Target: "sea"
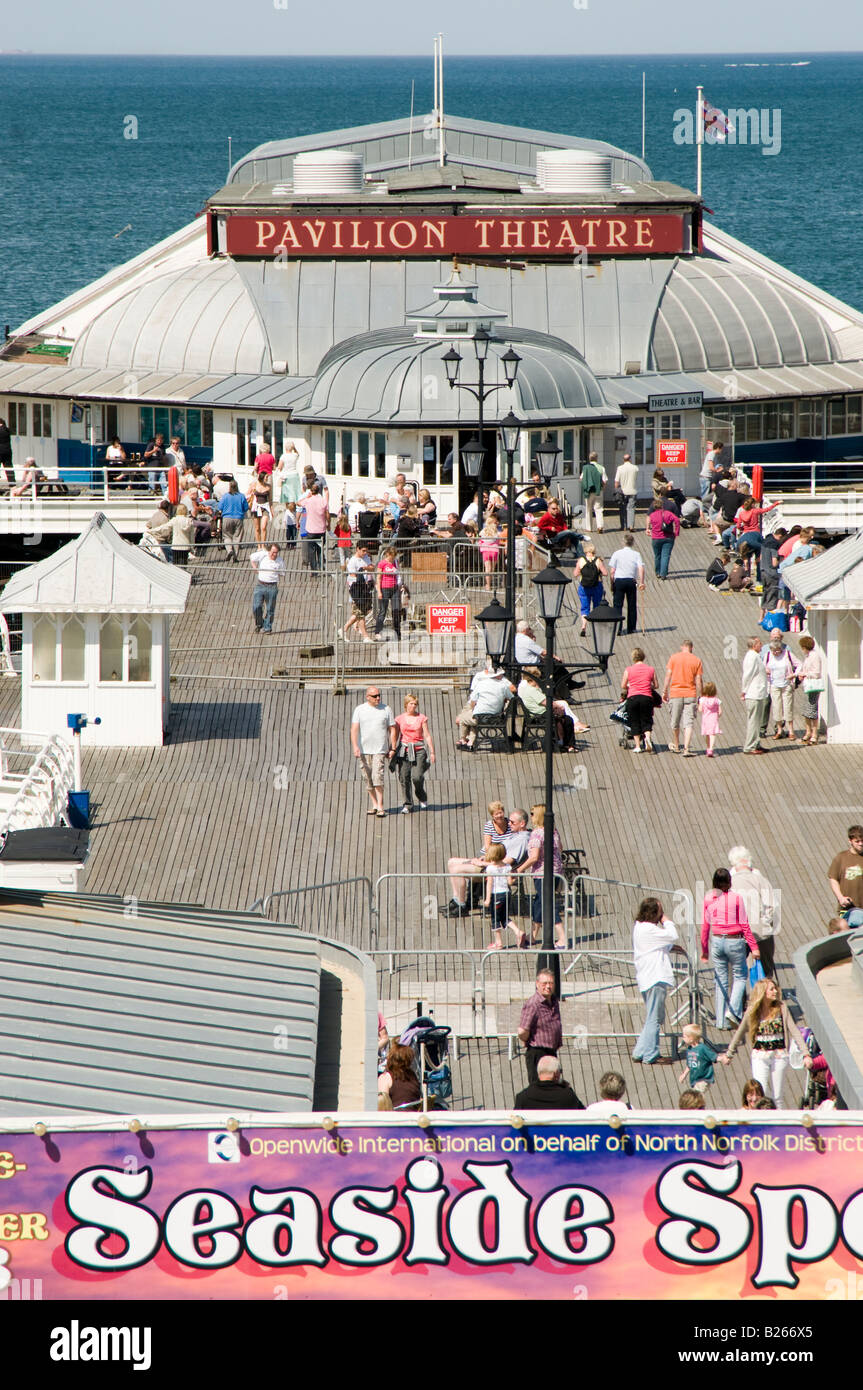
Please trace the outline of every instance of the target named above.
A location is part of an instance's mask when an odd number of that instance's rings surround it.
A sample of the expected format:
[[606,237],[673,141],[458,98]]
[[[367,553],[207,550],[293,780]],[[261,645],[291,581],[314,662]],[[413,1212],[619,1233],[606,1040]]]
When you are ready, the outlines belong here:
[[[0,326],[16,326],[189,222],[226,179],[230,162],[263,142],[408,116],[413,98],[420,148],[423,114],[433,106],[433,64],[428,56],[373,58],[279,57],[79,57],[0,54]],[[712,107],[758,112],[759,143],[729,139],[704,148],[703,196],[714,224],[862,311],[863,125],[857,117],[863,80],[863,54],[730,54],[705,57],[447,57],[445,72],[446,110],[462,116],[604,140],[640,155],[642,147],[642,81],[646,82],[645,156],[655,178],[695,188],[696,150],[687,140],[686,110],[693,114],[699,83]]]

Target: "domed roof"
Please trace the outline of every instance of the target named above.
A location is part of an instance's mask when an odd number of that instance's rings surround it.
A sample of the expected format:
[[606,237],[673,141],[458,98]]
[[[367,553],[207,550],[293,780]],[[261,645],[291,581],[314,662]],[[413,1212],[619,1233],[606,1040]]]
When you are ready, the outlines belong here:
[[124,295],[93,319],[78,339],[68,360],[70,367],[119,370],[125,372],[194,372],[206,375],[258,374],[272,372],[271,353],[255,307],[232,261],[218,259],[181,267],[153,278]]
[[671,271],[659,303],[652,336],[649,361],[650,370],[666,372],[763,368],[831,362],[838,356],[835,340],[821,316],[790,290],[756,272],[712,259],[680,260]]
[[[475,426],[477,419],[477,402],[472,394],[449,387],[442,355],[447,346],[464,346],[464,380],[474,382],[477,368],[469,342],[418,337],[407,327],[362,334],[339,343],[323,357],[307,397],[297,399],[292,413],[295,420],[327,420],[386,425]],[[485,404],[485,417],[494,422],[513,409],[526,422],[541,421],[620,418],[618,409],[607,402],[599,382],[580,354],[565,341],[530,330],[507,328],[505,337],[492,340],[485,368],[485,385],[503,385]],[[511,343],[521,358],[516,384],[509,389],[500,359]]]

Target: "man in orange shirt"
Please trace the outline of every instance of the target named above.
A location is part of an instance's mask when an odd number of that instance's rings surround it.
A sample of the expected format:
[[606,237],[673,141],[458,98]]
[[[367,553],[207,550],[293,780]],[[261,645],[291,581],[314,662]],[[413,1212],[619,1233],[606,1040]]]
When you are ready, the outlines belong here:
[[703,671],[701,660],[694,656],[692,640],[682,642],[681,650],[671,656],[667,665],[663,690],[663,701],[670,703],[671,725],[671,735],[670,752],[680,753],[679,737],[681,726],[683,730],[683,757],[694,756],[690,751],[690,745],[698,700],[702,693]]

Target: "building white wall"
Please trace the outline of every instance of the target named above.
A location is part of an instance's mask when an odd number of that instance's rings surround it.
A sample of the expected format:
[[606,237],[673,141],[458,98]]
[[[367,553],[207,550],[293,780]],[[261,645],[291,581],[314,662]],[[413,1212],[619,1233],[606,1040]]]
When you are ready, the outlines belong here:
[[168,620],[160,614],[151,615],[153,631],[150,681],[137,683],[100,681],[99,640],[101,615],[85,615],[85,660],[83,681],[73,682],[34,680],[33,627],[36,614],[23,614],[22,670],[22,728],[34,728],[68,736],[67,714],[84,712],[90,722],[99,717],[101,724],[88,723],[81,736],[83,745],[107,747],[140,746],[161,746],[164,740],[163,712],[167,702],[163,644],[167,642]]

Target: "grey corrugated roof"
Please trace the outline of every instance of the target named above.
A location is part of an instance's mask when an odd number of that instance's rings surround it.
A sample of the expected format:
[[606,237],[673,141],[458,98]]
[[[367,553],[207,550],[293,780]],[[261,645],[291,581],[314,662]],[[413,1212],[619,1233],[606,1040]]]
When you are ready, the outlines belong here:
[[[449,388],[442,355],[450,344],[446,340],[416,337],[409,327],[362,335],[335,346],[324,358],[306,399],[297,399],[292,415],[295,420],[350,421],[366,424],[412,425],[437,424],[472,426],[476,420],[476,401],[470,393]],[[497,421],[513,408],[526,422],[581,419],[597,421],[619,419],[619,411],[607,403],[598,381],[582,358],[565,342],[526,330],[507,328],[506,335],[490,346],[485,375],[486,386],[506,382],[499,359],[511,341],[522,359],[514,388],[504,388],[486,403],[486,419]]]
[[[273,182],[291,177],[295,153],[337,148],[362,154],[366,172],[379,172],[406,164],[410,145],[413,164],[435,163],[438,157],[437,139],[423,139],[429,117],[416,113],[412,125],[409,117],[300,137],[266,142],[236,162],[229,174],[228,183]],[[612,156],[612,177],[615,182],[629,183],[653,178],[650,169],[641,159],[605,142],[527,128],[475,120],[447,113],[445,117],[445,139],[447,155],[457,164],[514,170],[528,177],[534,173],[537,152],[547,149],[582,149]]]
[[64,365],[42,366],[17,360],[0,362],[0,394],[53,397],[62,396],[82,401],[124,399],[128,401],[187,402],[195,395],[219,382],[223,378],[199,373],[147,372],[131,377],[128,371],[75,368]]
[[0,596],[0,612],[14,612],[183,613],[192,576],[179,567],[166,564],[123,539],[102,513],[96,513],[85,531],[53,554],[13,575]]
[[855,608],[863,607],[863,528],[855,534],[826,550],[821,555],[793,564],[783,571],[785,582],[796,598],[806,606],[813,604]]
[[[185,908],[181,921],[149,915],[127,920],[121,911],[74,903],[44,911],[36,901],[0,902],[0,1010],[3,1033],[3,1065],[0,1069],[0,1114],[72,1113],[178,1114],[200,1109],[284,1111],[312,1109],[320,982],[320,951],[314,938],[264,924],[232,923],[232,914]],[[273,1045],[284,1028],[285,1050]]]
[[646,405],[649,396],[656,394],[676,394],[703,391],[705,403],[712,401],[727,401],[721,388],[706,388],[694,374],[670,373],[646,373],[608,377],[600,377],[600,383],[607,399],[622,407],[637,405]]
[[190,404],[217,407],[234,407],[287,410],[298,397],[304,396],[308,389],[311,377],[292,377],[276,374],[236,374],[215,382],[203,391],[189,398]]
[[826,323],[813,309],[789,289],[755,272],[705,257],[677,261],[661,298],[652,338],[649,365],[658,371],[723,370],[830,362],[839,354]]
[[78,339],[69,358],[69,367],[112,368],[131,373],[150,371],[193,372],[209,375],[269,371],[271,361],[266,335],[233,261],[214,258],[157,275],[128,292],[93,319]]

